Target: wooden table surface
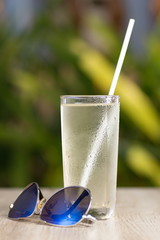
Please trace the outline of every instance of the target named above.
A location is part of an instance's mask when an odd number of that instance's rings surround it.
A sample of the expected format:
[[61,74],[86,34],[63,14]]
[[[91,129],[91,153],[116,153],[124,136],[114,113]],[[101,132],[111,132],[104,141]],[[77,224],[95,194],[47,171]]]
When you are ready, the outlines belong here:
[[[118,240],[160,240],[160,188],[119,188],[117,191],[117,198],[116,217],[103,221],[97,221],[94,223],[89,225],[85,225],[81,223],[76,226],[67,228],[50,226],[40,221],[37,215],[29,219],[17,221],[9,220],[7,217],[10,203],[14,202],[15,199],[19,193],[20,189],[2,189],[0,191],[0,240],[42,240],[81,240],[99,240],[103,239]],[[43,194],[47,198],[53,194],[55,190],[51,189],[42,189]]]

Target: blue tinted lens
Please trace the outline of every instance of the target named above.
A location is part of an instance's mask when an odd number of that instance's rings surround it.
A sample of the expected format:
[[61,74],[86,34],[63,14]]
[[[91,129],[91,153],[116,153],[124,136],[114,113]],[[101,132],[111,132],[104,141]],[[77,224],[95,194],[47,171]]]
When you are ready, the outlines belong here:
[[42,210],[40,217],[42,220],[51,224],[64,226],[68,226],[73,225],[80,221],[82,217],[87,211],[89,207],[91,202],[91,198],[90,194],[88,190],[82,187],[78,187],[74,186],[72,187],[68,187],[64,189],[61,190],[55,194],[47,201]]
[[28,217],[33,214],[37,203],[38,193],[38,187],[36,183],[32,183],[27,187],[25,189],[18,197],[11,208],[10,209],[8,216],[10,218],[16,218],[14,219],[20,218],[24,218]]

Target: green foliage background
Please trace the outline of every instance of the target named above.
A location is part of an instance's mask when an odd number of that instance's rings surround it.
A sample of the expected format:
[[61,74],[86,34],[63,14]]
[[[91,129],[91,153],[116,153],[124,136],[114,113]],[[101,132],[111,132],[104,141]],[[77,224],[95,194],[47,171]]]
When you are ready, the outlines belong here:
[[[61,147],[60,118],[60,95],[75,94],[107,94],[122,43],[122,39],[112,26],[91,15],[85,19],[86,27],[98,41],[97,47],[82,38],[79,32],[77,32],[72,22],[67,19],[57,20],[57,12],[62,11],[62,16],[65,11],[62,1],[57,1],[48,5],[36,20],[32,30],[17,34],[10,31],[7,25],[2,22],[0,29],[0,47],[1,51],[0,66],[0,104],[1,108],[0,115],[0,186],[23,186],[32,181],[36,181],[42,186],[63,186]],[[118,186],[160,186],[160,118],[159,114],[160,106],[160,87],[159,83],[160,75],[160,43],[159,21],[156,26],[148,42],[147,49],[147,56],[138,61],[128,52],[116,93],[121,96],[121,111],[118,182]]]

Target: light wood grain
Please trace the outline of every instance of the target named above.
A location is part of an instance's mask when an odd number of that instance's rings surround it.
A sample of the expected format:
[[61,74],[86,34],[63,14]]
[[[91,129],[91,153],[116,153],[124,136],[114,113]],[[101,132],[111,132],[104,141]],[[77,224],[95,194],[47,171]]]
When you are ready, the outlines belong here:
[[[65,228],[59,227],[55,227],[44,224],[39,220],[38,216],[35,216],[29,219],[18,221],[13,221],[8,219],[7,216],[9,208],[8,207],[15,199],[19,193],[20,189],[0,189],[0,240],[42,240],[82,240],[100,240],[104,239],[109,240],[160,240],[160,189],[155,189],[141,188],[137,189],[132,188],[130,189],[124,188],[117,190],[117,207],[116,216],[111,219],[103,221],[97,221],[93,224],[87,226],[81,223],[74,227]],[[47,198],[53,194],[55,190],[49,189],[43,189],[43,193]]]

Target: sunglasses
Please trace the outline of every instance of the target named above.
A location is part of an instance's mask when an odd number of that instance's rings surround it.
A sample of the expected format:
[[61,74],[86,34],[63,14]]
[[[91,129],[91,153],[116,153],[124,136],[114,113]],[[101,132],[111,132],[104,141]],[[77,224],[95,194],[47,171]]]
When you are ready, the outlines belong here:
[[71,186],[64,188],[60,190],[50,197],[48,201],[44,198],[40,189],[37,183],[33,182],[26,187],[17,198],[14,203],[10,205],[10,209],[9,211],[8,218],[13,219],[22,219],[30,217],[34,214],[40,214],[40,219],[46,223],[53,225],[64,226],[70,226],[74,225],[78,223],[84,219],[92,221],[95,221],[95,218],[89,215],[85,215],[88,213],[91,203],[91,195],[89,189],[79,186]]

